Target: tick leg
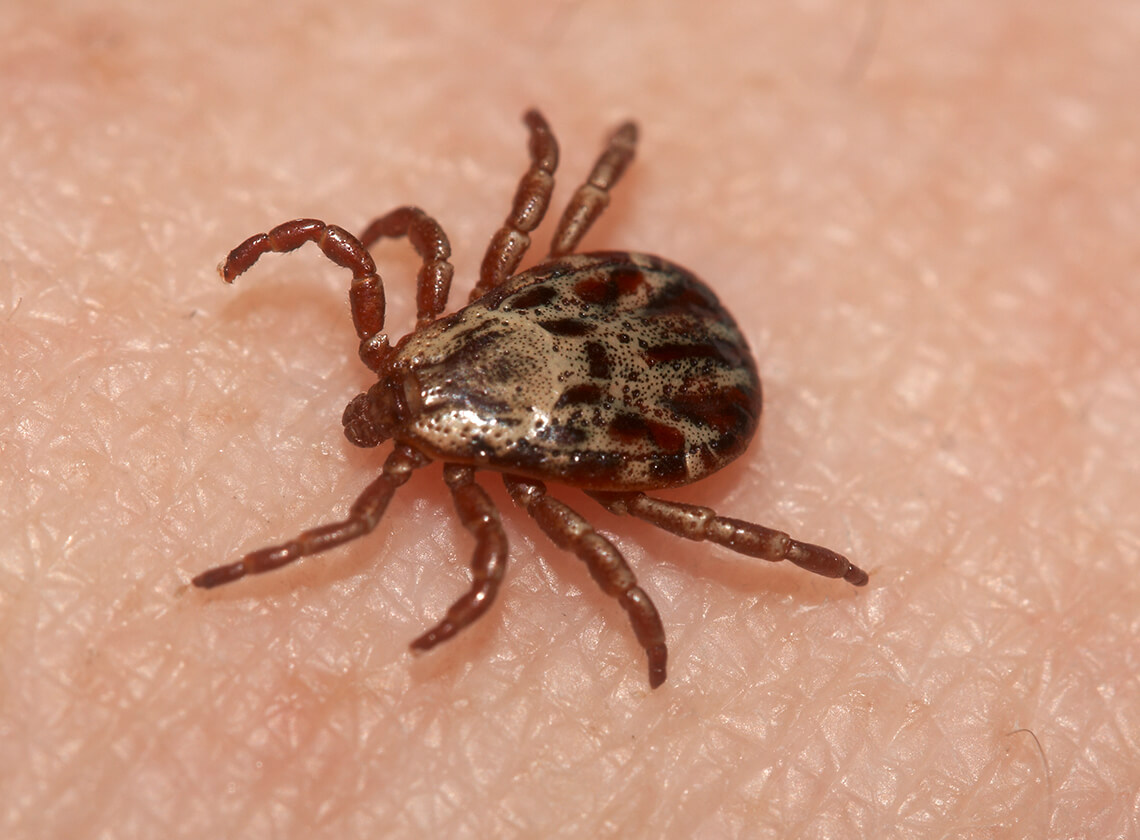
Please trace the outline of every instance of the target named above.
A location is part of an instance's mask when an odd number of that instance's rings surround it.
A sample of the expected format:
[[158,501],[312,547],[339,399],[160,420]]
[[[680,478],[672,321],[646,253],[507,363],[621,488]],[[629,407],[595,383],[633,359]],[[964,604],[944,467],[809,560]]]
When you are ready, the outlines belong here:
[[565,209],[554,235],[550,251],[550,257],[558,257],[573,252],[582,238],[609,204],[609,191],[622,175],[634,156],[638,135],[636,124],[626,121],[613,133],[585,183],[579,187]]
[[520,180],[511,209],[503,225],[492,238],[482,262],[479,279],[469,298],[473,301],[483,296],[513,275],[530,244],[529,233],[539,225],[547,210],[554,183],[553,175],[557,167],[559,154],[558,145],[544,117],[536,110],[531,109],[524,116],[524,121],[530,131],[529,147],[531,166]]
[[640,492],[626,493],[595,492],[590,494],[613,513],[632,515],[679,536],[698,541],[707,540],[745,555],[775,562],[785,560],[824,577],[841,578],[856,586],[867,585],[868,574],[839,554],[820,546],[799,542],[782,532],[744,521],[720,516],[708,508],[650,497]]
[[353,504],[347,519],[308,530],[288,542],[249,553],[237,562],[213,568],[193,578],[192,582],[195,586],[208,589],[237,580],[247,575],[267,572],[309,555],[319,553],[367,534],[376,527],[397,488],[407,481],[413,470],[427,464],[430,460],[409,447],[398,445],[386,461],[381,476],[368,486]]
[[277,226],[268,232],[252,236],[232,250],[219,268],[225,282],[231,283],[254,264],[263,254],[271,252],[283,253],[292,251],[311,241],[316,243],[331,261],[352,271],[350,294],[352,317],[360,341],[360,357],[370,369],[377,372],[390,351],[386,336],[382,334],[385,316],[385,300],[383,287],[372,258],[363,244],[355,237],[342,228],[313,219],[297,219]]
[[452,605],[441,622],[412,642],[411,647],[417,651],[425,651],[450,638],[472,623],[490,607],[497,593],[505,572],[508,549],[507,539],[497,511],[488,495],[474,480],[474,468],[447,463],[444,467],[444,479],[451,490],[462,524],[476,537],[476,546],[472,561],[473,580],[469,591]]
[[386,237],[392,238],[406,236],[422,260],[422,266],[418,274],[417,293],[417,327],[432,321],[441,314],[446,306],[454,270],[449,260],[451,253],[449,242],[442,228],[435,219],[417,207],[405,206],[396,209],[374,220],[359,238],[364,248],[370,248],[378,239]]
[[542,482],[504,474],[504,480],[513,499],[531,515],[558,547],[572,551],[586,563],[592,576],[606,594],[616,598],[628,614],[639,642],[647,653],[649,665],[649,682],[653,689],[665,682],[667,651],[664,629],[658,613],[649,596],[638,585],[634,574],[616,547],[596,532],[583,517],[564,504],[546,495],[546,488]]

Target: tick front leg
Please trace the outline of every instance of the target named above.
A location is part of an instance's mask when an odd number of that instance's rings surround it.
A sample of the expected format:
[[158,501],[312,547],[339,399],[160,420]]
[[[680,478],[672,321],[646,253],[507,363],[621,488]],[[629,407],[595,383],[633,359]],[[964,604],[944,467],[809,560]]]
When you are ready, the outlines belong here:
[[558,547],[572,551],[586,563],[592,576],[606,594],[617,599],[629,616],[638,640],[646,652],[649,666],[649,681],[652,688],[660,686],[666,679],[667,650],[664,629],[658,613],[649,596],[637,584],[636,577],[616,547],[596,532],[584,518],[564,504],[546,495],[545,485],[539,481],[504,475],[504,481],[514,501],[531,515]]
[[198,587],[208,589],[237,580],[248,575],[267,572],[293,562],[303,557],[321,552],[370,533],[377,525],[396,490],[407,481],[413,470],[431,462],[427,457],[406,446],[397,446],[385,463],[381,476],[368,486],[353,504],[348,517],[344,520],[308,530],[286,543],[252,552],[237,562],[213,568],[193,578],[192,583]]
[[609,204],[609,191],[622,175],[634,156],[638,135],[636,124],[626,121],[613,133],[585,183],[579,187],[565,209],[552,240],[550,256],[557,257],[573,252],[582,238]]
[[391,350],[386,337],[382,332],[386,307],[383,285],[368,249],[355,237],[342,228],[316,219],[297,219],[277,226],[267,232],[252,236],[232,250],[219,268],[223,278],[229,284],[250,268],[264,253],[288,253],[311,241],[317,244],[326,256],[336,264],[351,270],[350,304],[355,328],[361,341],[359,352],[361,358],[372,371],[379,371]]
[[786,560],[809,571],[829,578],[841,578],[856,586],[866,585],[869,579],[867,573],[854,565],[846,558],[826,548],[797,541],[785,533],[745,521],[720,516],[708,508],[650,497],[640,492],[626,493],[595,492],[590,494],[615,515],[629,514],[677,535],[693,540],[714,542],[742,554],[774,562]]
[[473,622],[489,608],[497,594],[506,569],[508,543],[497,511],[488,495],[474,480],[474,468],[447,463],[444,467],[444,479],[451,491],[462,523],[476,538],[476,546],[471,565],[473,578],[470,590],[450,607],[441,622],[412,642],[411,647],[417,651],[425,651],[450,638]]
[[524,114],[524,121],[530,131],[529,149],[531,160],[530,167],[520,180],[511,209],[503,225],[492,238],[482,262],[479,279],[470,296],[471,302],[483,296],[513,275],[530,244],[529,233],[539,225],[547,210],[554,183],[553,175],[558,165],[559,152],[558,145],[544,117],[535,109]]
[[405,206],[396,209],[374,220],[360,237],[363,247],[368,248],[381,238],[393,238],[406,236],[422,260],[422,265],[418,274],[417,293],[417,327],[432,322],[446,307],[454,269],[449,261],[451,253],[449,242],[442,228],[434,218],[417,207]]

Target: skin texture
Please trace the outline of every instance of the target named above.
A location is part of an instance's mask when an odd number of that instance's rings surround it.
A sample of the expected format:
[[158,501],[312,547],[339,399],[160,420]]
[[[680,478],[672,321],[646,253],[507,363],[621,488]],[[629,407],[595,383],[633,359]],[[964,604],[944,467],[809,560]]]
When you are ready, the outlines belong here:
[[[1096,5],[966,2],[954,4],[552,4],[475,3],[447,12],[419,3],[196,7],[99,4],[7,11],[0,23],[0,152],[6,211],[0,220],[0,833],[3,837],[599,836],[1134,837],[1138,827],[1140,490],[1137,191],[1140,10],[1129,0]],[[584,247],[656,251],[698,272],[733,310],[757,356],[766,394],[761,436],[736,464],[699,485],[670,494],[837,549],[872,573],[865,590],[680,540],[551,487],[618,544],[661,611],[672,654],[669,683],[652,693],[623,612],[511,502],[497,477],[478,478],[503,513],[511,554],[498,601],[476,625],[423,658],[406,649],[468,585],[472,539],[456,516],[438,465],[411,477],[370,539],[207,595],[188,587],[191,575],[339,515],[378,471],[385,453],[354,449],[340,433],[343,405],[370,385],[347,311],[347,278],[310,249],[262,263],[227,289],[212,268],[241,239],[291,217],[316,216],[357,231],[388,208],[415,202],[437,215],[451,238],[460,304],[525,165],[521,111],[541,105],[563,146],[554,213],[584,175],[608,130],[629,116],[642,128],[638,156]],[[405,242],[376,246],[394,335],[412,326],[417,259]]]

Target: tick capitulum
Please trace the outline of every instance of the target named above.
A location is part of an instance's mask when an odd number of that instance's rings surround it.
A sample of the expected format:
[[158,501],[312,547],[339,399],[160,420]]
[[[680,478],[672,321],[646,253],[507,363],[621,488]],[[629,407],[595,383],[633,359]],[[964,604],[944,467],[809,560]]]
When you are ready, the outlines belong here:
[[[206,589],[276,568],[365,535],[375,529],[397,488],[418,468],[440,460],[461,521],[475,538],[471,587],[432,628],[411,643],[414,650],[428,650],[472,623],[492,604],[505,572],[508,544],[498,512],[474,477],[477,468],[500,472],[511,496],[557,544],[584,560],[597,583],[625,609],[649,662],[649,683],[655,688],[666,680],[666,639],[659,613],[616,547],[572,508],[548,495],[544,480],[580,488],[613,513],[632,515],[687,539],[708,541],[768,561],[787,560],[817,574],[865,586],[869,576],[839,554],[753,523],[719,516],[712,509],[650,497],[644,491],[688,484],[709,475],[740,455],[753,437],[761,409],[760,383],[751,353],[736,323],[708,287],[688,271],[659,257],[622,252],[575,254],[573,250],[609,202],[609,192],[633,158],[638,129],[626,122],[613,133],[585,183],[577,189],[559,222],[547,260],[524,272],[514,273],[549,205],[559,146],[542,115],[533,109],[523,117],[530,133],[530,167],[521,179],[512,208],[488,248],[467,307],[443,318],[453,273],[448,240],[437,221],[417,207],[400,207],[377,219],[358,238],[339,227],[308,218],[292,221],[246,240],[230,253],[220,271],[229,283],[269,252],[287,252],[314,241],[330,260],[352,272],[350,299],[361,359],[377,376],[377,383],[350,403],[342,416],[346,437],[360,447],[394,441],[380,475],[354,502],[347,519],[303,532],[293,539],[199,574],[192,583]],[[381,238],[406,236],[420,256],[416,329],[392,346],[384,333],[384,288],[367,248]]]

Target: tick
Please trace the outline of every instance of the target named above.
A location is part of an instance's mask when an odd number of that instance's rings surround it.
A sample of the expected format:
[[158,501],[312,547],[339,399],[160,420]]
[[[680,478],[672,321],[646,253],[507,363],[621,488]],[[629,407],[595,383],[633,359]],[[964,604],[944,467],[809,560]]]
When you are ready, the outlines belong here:
[[[415,470],[439,460],[461,522],[475,539],[471,588],[450,607],[442,620],[411,643],[415,651],[428,651],[472,623],[492,605],[504,575],[509,546],[498,512],[475,478],[477,469],[500,472],[510,495],[557,545],[578,555],[600,587],[623,607],[648,658],[650,685],[655,688],[666,680],[667,641],[659,613],[617,548],[576,511],[547,493],[547,479],[583,490],[614,514],[632,515],[686,539],[708,541],[755,558],[790,562],[817,574],[864,586],[869,576],[843,556],[754,523],[719,516],[712,509],[651,497],[644,492],[688,484],[719,470],[743,452],[755,433],[761,409],[761,385],[749,347],[736,323],[709,288],[689,271],[660,257],[626,252],[573,253],[609,201],[609,192],[633,158],[638,128],[630,121],[615,130],[587,179],[570,200],[555,232],[547,260],[524,272],[515,273],[548,206],[560,151],[544,116],[533,109],[525,113],[530,159],[505,222],[491,240],[467,306],[443,318],[453,273],[448,240],[438,221],[417,207],[403,206],[373,221],[359,237],[315,219],[294,220],[246,240],[231,252],[219,270],[230,283],[268,252],[288,252],[314,241],[331,261],[351,271],[350,303],[362,361],[378,377],[375,385],[349,402],[342,419],[346,436],[356,446],[373,447],[391,439],[394,443],[379,477],[355,500],[346,519],[306,531],[288,542],[249,553],[236,562],[208,570],[192,580],[197,587],[210,588],[274,569],[365,535],[376,527],[395,492]],[[393,346],[385,335],[385,291],[368,248],[382,237],[406,237],[419,255],[416,328]]]

